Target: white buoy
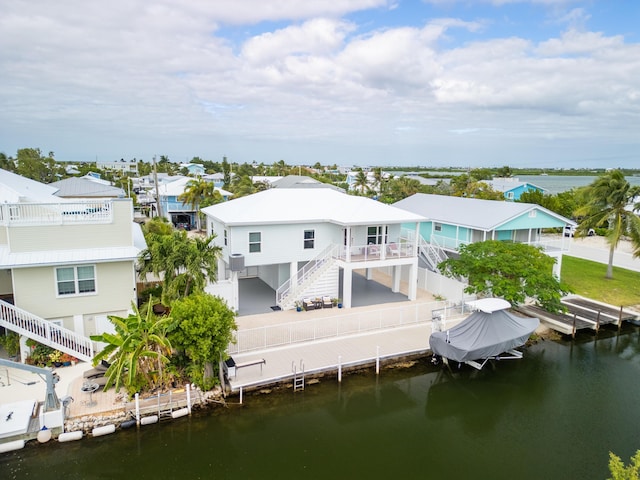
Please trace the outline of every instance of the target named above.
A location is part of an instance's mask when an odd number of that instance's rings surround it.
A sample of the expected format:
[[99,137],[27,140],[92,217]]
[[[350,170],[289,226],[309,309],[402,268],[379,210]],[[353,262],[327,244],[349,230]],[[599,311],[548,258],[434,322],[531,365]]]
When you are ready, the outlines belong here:
[[40,443],[45,443],[49,441],[51,439],[52,435],[51,430],[50,430],[45,427],[44,428],[40,430],[37,434],[37,441]]
[[179,418],[185,416],[189,414],[189,410],[186,406],[185,408],[179,409],[171,412],[171,415],[173,419]]
[[14,441],[8,442],[0,444],[0,453],[4,453],[16,450],[23,448],[25,444],[25,440],[16,440]]
[[66,442],[78,440],[82,438],[83,436],[83,432],[81,431],[75,431],[71,432],[67,432],[63,433],[58,436],[58,441],[61,442]]
[[152,416],[147,416],[142,418],[140,422],[142,426],[143,425],[146,425],[156,423],[158,422],[158,416],[156,415],[150,415]]
[[107,425],[93,428],[92,432],[92,436],[96,437],[105,435],[110,434],[115,432],[115,425],[111,424],[112,425]]

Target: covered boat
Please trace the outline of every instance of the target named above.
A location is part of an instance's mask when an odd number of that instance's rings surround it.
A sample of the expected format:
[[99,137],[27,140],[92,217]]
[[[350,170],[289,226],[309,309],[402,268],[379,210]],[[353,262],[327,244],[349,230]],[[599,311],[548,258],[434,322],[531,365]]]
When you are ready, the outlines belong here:
[[469,304],[476,310],[466,319],[454,327],[445,331],[433,332],[430,337],[430,346],[434,354],[446,359],[468,364],[480,370],[489,359],[522,358],[522,353],[514,349],[525,344],[530,335],[535,331],[539,324],[538,318],[519,317],[507,311],[511,304],[504,300],[491,298],[478,300]]

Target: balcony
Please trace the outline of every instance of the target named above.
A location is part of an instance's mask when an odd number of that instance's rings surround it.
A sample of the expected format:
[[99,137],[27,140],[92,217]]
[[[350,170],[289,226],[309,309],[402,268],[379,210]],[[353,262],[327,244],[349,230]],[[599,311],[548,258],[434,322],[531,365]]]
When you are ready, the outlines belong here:
[[410,258],[415,257],[414,248],[414,242],[403,241],[398,243],[392,242],[385,245],[372,244],[366,245],[357,245],[349,247],[343,246],[339,248],[337,259],[347,262],[365,262],[387,260],[391,260],[403,258]]
[[98,201],[87,201],[56,203],[32,203],[4,204],[0,205],[0,224],[6,226],[84,224],[111,223],[113,219],[113,206],[111,200],[100,200]]

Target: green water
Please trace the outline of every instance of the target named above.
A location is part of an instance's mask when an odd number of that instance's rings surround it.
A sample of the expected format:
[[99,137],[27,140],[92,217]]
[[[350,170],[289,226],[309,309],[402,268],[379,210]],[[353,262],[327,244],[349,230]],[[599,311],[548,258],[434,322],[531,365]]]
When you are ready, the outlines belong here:
[[49,478],[80,479],[106,478],[213,478],[217,479],[290,478],[328,479],[332,478],[557,479],[607,479],[608,452],[612,450],[626,461],[640,446],[640,353],[640,331],[629,326],[624,334],[601,333],[599,340],[588,334],[575,343],[542,342],[528,349],[523,360],[501,362],[480,372],[466,368],[451,375],[431,366],[427,360],[408,370],[383,370],[379,378],[371,373],[347,375],[340,386],[332,376],[295,394],[289,390],[267,395],[246,395],[244,405],[214,409],[181,419],[65,444],[29,445],[23,450],[0,455],[0,479]]

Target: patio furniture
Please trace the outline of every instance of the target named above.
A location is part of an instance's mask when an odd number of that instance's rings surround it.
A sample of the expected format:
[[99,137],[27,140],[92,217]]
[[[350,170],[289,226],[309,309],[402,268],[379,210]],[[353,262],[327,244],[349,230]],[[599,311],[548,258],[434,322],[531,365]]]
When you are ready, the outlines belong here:
[[304,298],[303,301],[303,308],[306,310],[312,310],[316,308],[316,304],[312,299],[308,298]]
[[333,307],[333,303],[330,297],[328,296],[323,296],[322,299],[322,307],[325,308],[331,308]]
[[390,243],[387,250],[389,255],[394,256],[400,256],[400,252],[399,245],[395,243]]

